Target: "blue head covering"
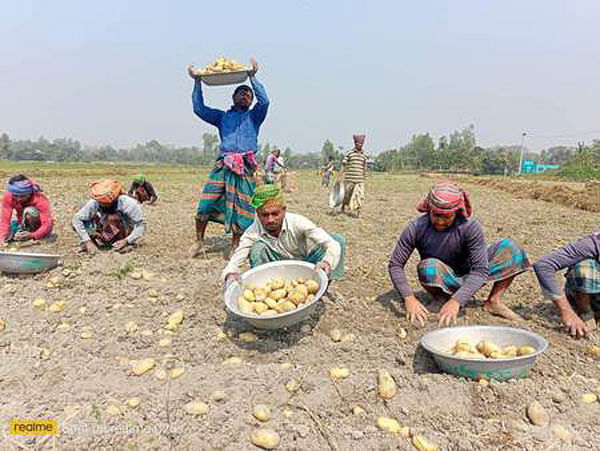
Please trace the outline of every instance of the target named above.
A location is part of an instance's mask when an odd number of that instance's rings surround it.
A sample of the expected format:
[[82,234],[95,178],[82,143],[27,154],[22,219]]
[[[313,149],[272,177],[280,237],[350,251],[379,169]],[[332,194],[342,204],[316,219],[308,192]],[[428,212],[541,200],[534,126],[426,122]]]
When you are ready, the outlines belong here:
[[6,190],[9,192],[18,195],[22,195],[31,194],[35,192],[41,192],[42,190],[40,186],[36,182],[31,179],[27,178],[28,179],[9,182]]

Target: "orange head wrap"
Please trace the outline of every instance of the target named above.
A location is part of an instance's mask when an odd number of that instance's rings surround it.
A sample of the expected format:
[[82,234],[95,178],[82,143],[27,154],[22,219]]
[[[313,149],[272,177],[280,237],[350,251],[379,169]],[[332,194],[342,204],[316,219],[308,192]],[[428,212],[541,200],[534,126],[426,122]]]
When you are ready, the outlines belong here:
[[101,204],[109,205],[116,201],[120,195],[124,193],[124,189],[122,184],[118,181],[105,179],[96,181],[91,184],[91,197],[95,200]]

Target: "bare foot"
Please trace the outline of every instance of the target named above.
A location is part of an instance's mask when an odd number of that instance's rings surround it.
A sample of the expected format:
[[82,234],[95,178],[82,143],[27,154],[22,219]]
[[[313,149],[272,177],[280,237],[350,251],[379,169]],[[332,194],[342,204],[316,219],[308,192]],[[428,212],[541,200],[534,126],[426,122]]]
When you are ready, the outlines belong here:
[[522,317],[514,312],[509,308],[502,303],[498,302],[494,303],[489,302],[485,302],[483,307],[485,311],[493,315],[501,317],[511,321],[523,321]]
[[191,247],[189,251],[190,257],[194,258],[201,254],[201,253],[205,253],[204,246],[204,242],[202,241],[196,241]]

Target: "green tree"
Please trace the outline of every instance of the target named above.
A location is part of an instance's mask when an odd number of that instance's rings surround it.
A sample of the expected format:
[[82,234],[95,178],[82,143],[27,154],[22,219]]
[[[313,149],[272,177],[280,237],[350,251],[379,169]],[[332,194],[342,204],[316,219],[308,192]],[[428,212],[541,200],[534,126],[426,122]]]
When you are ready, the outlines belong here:
[[329,157],[334,157],[332,158],[337,159],[337,154],[333,143],[328,139],[326,139],[322,147],[321,152],[321,159],[323,162],[328,161]]
[[218,151],[218,146],[219,138],[217,134],[211,133],[205,133],[202,135],[203,145],[203,161],[206,165],[215,157]]
[[10,157],[10,139],[7,133],[2,133],[2,135],[0,135],[0,159],[9,159]]

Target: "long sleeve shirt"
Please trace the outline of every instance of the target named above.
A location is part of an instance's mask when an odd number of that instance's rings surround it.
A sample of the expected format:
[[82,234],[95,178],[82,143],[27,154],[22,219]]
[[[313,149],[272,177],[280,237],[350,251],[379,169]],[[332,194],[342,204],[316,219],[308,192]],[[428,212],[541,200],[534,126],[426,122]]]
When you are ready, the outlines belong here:
[[431,224],[428,214],[424,214],[409,224],[401,234],[389,262],[388,269],[393,284],[404,299],[413,294],[407,280],[404,267],[415,248],[419,253],[421,259],[435,258],[440,260],[452,268],[458,277],[464,277],[462,287],[451,296],[460,302],[461,306],[465,305],[487,280],[489,276],[489,264],[487,254],[487,250],[482,227],[478,221],[474,219],[465,220],[457,218],[453,225],[448,229],[442,232],[437,231]]
[[[138,202],[134,199],[124,195],[120,195],[117,201],[116,211],[122,214],[127,222],[131,224],[133,229],[129,236],[125,238],[130,245],[134,243],[145,233],[146,223],[142,208]],[[91,240],[85,226],[85,222],[91,221],[96,214],[100,211],[100,206],[98,202],[92,199],[86,203],[86,205],[73,216],[72,224],[81,241],[84,242]]]
[[341,245],[326,232],[308,219],[298,214],[286,213],[283,222],[281,231],[278,237],[272,236],[262,225],[257,218],[241,237],[239,245],[222,273],[223,278],[232,273],[238,273],[240,267],[249,256],[253,244],[259,241],[263,242],[272,250],[286,259],[304,259],[316,248],[322,246],[326,250],[322,261],[329,263],[332,269],[339,264],[341,253]]
[[238,112],[232,109],[225,111],[209,107],[205,105],[200,81],[196,81],[192,96],[194,113],[204,121],[218,127],[220,139],[220,150],[239,153],[252,151],[256,153],[258,149],[258,135],[260,127],[266,118],[269,102],[264,86],[254,77],[249,77],[256,97],[256,103],[253,108],[243,112]]
[[53,226],[50,204],[46,196],[40,192],[33,193],[27,204],[23,205],[15,200],[12,193],[5,191],[2,201],[2,209],[0,215],[0,242],[5,241],[10,232],[10,224],[13,210],[15,210],[18,223],[21,224],[23,212],[26,207],[35,207],[39,211],[41,226],[31,234],[34,240],[40,240],[48,236],[52,232]]
[[600,234],[596,234],[587,236],[577,241],[558,249],[535,262],[533,266],[544,296],[549,299],[556,300],[564,297],[565,293],[563,287],[556,279],[556,272],[574,265],[584,260],[589,259],[600,260],[600,254],[599,248],[600,238]]

